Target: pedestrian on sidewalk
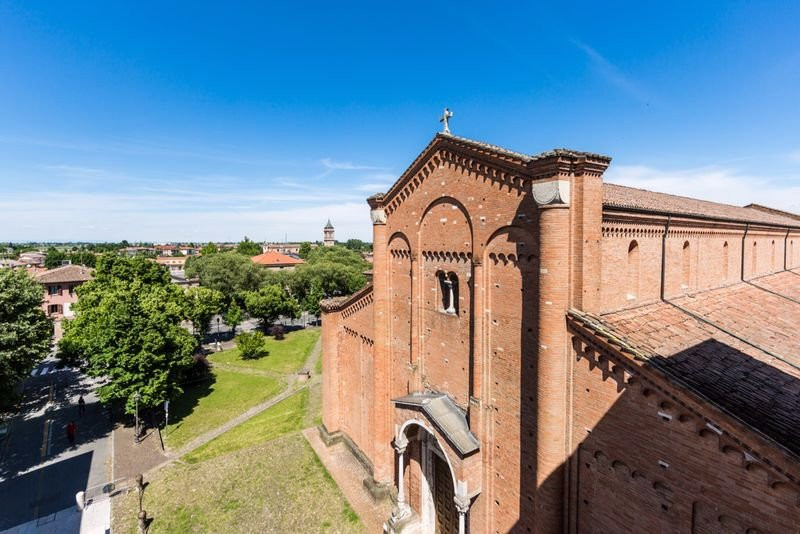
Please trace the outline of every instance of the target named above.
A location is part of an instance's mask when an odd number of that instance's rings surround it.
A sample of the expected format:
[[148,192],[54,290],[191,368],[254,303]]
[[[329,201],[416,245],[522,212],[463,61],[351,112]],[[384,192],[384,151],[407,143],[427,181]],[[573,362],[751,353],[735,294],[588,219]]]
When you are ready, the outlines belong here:
[[66,428],[67,436],[70,443],[74,448],[75,444],[76,430],[76,425],[74,421],[70,421]]
[[78,404],[79,416],[81,416],[82,417],[85,412],[85,401],[82,395],[80,395],[78,400]]

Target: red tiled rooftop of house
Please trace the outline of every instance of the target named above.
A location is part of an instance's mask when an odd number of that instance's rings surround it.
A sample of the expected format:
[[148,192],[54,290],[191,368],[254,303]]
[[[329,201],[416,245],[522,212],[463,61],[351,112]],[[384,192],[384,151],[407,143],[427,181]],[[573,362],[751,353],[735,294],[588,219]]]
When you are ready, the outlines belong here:
[[34,275],[37,281],[43,284],[77,282],[84,282],[92,279],[91,269],[81,265],[67,265],[59,267],[41,272]]
[[301,259],[296,258],[274,251],[270,251],[253,257],[250,259],[256,264],[268,266],[294,266],[306,263]]

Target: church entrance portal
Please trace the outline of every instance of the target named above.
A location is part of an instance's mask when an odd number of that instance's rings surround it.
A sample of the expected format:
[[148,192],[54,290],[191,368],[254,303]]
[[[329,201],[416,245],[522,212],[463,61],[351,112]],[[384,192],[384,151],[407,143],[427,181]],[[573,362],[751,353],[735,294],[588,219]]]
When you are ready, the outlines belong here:
[[457,513],[454,502],[454,489],[449,467],[446,461],[437,454],[433,453],[433,483],[434,489],[433,496],[435,511],[435,530],[436,534],[456,534],[458,531],[458,520]]

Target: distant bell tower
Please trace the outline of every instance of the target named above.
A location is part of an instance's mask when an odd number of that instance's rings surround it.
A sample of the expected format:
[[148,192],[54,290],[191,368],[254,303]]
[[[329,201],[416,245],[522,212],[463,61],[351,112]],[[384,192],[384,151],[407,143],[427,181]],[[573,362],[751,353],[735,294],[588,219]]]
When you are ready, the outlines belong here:
[[334,228],[329,219],[324,228],[324,237],[323,244],[327,247],[334,246],[335,242],[334,233]]

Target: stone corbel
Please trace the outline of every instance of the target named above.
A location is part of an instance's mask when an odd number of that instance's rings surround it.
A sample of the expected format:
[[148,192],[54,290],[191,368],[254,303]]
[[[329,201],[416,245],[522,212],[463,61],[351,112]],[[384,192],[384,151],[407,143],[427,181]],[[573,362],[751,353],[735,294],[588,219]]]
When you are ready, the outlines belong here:
[[552,206],[565,206],[569,205],[570,193],[570,180],[551,180],[549,181],[535,181],[531,182],[531,191],[534,199],[539,207]]
[[371,218],[373,225],[385,225],[387,220],[386,212],[384,208],[375,208],[370,211]]

